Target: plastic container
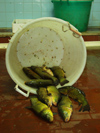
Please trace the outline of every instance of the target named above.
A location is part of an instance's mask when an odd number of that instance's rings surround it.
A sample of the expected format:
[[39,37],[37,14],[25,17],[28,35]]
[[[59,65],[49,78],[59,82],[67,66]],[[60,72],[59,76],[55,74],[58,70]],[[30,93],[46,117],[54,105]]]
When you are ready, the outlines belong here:
[[33,19],[15,19],[14,21],[13,19],[12,26],[12,30],[13,34],[17,32],[17,30],[22,29],[24,25],[31,21],[33,21]]
[[62,19],[66,21],[68,21],[73,25],[81,32],[85,31],[87,30],[89,18],[90,14],[91,4],[93,0],[52,0],[52,1],[54,5],[54,16],[58,18]]
[[[15,90],[27,97],[28,97],[30,93],[32,93],[36,94],[36,88],[32,88],[25,85],[24,82],[28,80],[29,80],[22,70],[23,67],[27,66],[36,65],[41,66],[44,64],[51,67],[53,66],[57,66],[57,65],[61,67],[65,70],[67,78],[70,82],[65,85],[73,85],[78,79],[81,75],[84,69],[86,62],[86,48],[82,36],[77,35],[74,31],[77,31],[77,29],[71,25],[69,29],[69,23],[60,19],[49,17],[45,18],[42,18],[34,20],[25,25],[25,26],[14,34],[9,43],[6,52],[6,64],[7,70],[12,79],[16,84]],[[61,86],[59,85],[58,84],[57,88]],[[72,29],[74,30],[69,30]]]

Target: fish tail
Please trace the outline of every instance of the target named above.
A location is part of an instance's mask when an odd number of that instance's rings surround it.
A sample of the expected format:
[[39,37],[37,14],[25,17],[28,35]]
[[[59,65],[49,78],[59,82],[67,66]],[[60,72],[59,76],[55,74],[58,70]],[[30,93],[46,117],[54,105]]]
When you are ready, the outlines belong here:
[[60,81],[61,86],[62,86],[67,83],[70,82],[65,78],[61,78]]
[[55,86],[57,86],[59,82],[57,78],[53,78],[53,83],[54,81]]
[[49,109],[51,108],[45,108],[47,109],[43,109],[40,114],[41,114],[41,116],[45,119],[50,122],[53,122],[53,114],[51,110]]
[[85,111],[90,111],[90,107],[88,103],[83,109],[83,113]]
[[82,112],[86,111],[90,111],[90,107],[88,103],[84,106],[81,106],[80,110],[79,108],[79,112],[84,111]]

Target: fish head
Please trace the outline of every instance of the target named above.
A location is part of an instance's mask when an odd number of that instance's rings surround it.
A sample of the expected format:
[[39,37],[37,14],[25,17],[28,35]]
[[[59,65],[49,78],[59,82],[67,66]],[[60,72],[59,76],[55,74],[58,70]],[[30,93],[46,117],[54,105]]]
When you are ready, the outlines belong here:
[[53,117],[49,114],[48,114],[45,116],[46,118],[49,122],[53,122]]
[[63,116],[64,114],[64,121],[67,122],[69,121],[72,114],[72,109],[70,108],[71,109],[67,108],[66,111],[65,110]]
[[41,116],[45,119],[50,122],[53,122],[53,114],[51,110],[49,109],[51,108],[46,108],[48,109],[44,109],[41,113]]
[[45,103],[50,107],[52,106],[52,96],[47,96],[45,99]]
[[55,93],[57,94],[53,94],[52,99],[54,107],[55,106],[57,106],[58,102],[59,102],[61,97],[60,93]]

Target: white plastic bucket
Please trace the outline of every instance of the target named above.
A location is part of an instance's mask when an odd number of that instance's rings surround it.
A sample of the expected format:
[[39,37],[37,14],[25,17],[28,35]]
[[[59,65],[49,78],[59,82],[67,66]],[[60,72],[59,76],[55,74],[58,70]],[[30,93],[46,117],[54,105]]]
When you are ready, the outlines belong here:
[[[22,29],[15,33],[11,39],[7,48],[6,55],[6,65],[8,72],[12,79],[17,85],[15,88],[19,92],[25,96],[29,97],[29,93],[32,93],[36,94],[36,88],[32,88],[25,85],[24,82],[28,80],[29,80],[22,70],[23,67],[27,66],[36,65],[41,66],[44,64],[47,66],[54,66],[58,65],[64,69],[66,73],[67,78],[69,81],[69,83],[65,85],[73,85],[78,79],[81,75],[84,69],[86,62],[86,48],[82,36],[79,36],[71,30],[69,28],[69,23],[60,19],[55,18],[51,17],[47,17],[45,18],[41,18],[30,22],[22,28]],[[74,26],[70,25],[74,30],[77,30]],[[57,88],[61,86],[59,85],[58,84]],[[25,89],[26,93],[24,91]],[[19,86],[20,88],[17,87]]]

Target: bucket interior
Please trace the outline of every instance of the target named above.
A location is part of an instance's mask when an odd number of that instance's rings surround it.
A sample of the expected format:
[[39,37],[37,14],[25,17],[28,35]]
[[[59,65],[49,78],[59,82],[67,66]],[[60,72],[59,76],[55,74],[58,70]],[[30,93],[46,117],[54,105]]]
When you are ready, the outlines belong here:
[[[68,22],[66,22],[60,19],[52,18],[41,18],[31,22],[25,26],[22,30],[18,31],[11,39],[7,48],[6,55],[6,66],[9,74],[15,83],[19,85],[23,90],[29,91],[36,94],[36,88],[32,88],[25,85],[24,82],[30,79],[23,73],[22,68],[25,66],[37,65],[40,66],[44,65],[52,67],[53,66],[59,66],[63,68],[66,73],[66,76],[69,81],[69,83],[65,85],[73,85],[78,79],[81,75],[84,69],[86,61],[86,50],[84,42],[82,36],[78,37],[73,34],[73,32],[68,29]],[[59,85],[58,84],[57,88],[61,86]],[[76,28],[71,25],[74,29]]]

